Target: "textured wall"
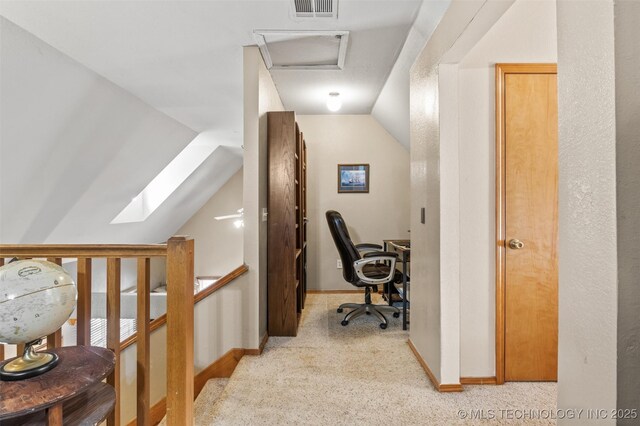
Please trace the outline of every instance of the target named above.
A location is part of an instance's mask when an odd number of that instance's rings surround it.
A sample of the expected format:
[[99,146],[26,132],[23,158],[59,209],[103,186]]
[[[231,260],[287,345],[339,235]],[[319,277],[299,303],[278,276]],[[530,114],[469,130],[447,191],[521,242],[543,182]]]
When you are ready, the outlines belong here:
[[[613,0],[585,1],[559,0],[557,6],[558,42],[559,149],[559,335],[558,408],[610,409],[616,407],[617,325],[617,312],[616,193],[614,51]],[[614,420],[608,419],[601,424],[614,424]]]
[[[352,238],[357,242],[369,242],[382,244],[382,239],[409,238],[409,154],[371,115],[298,115],[296,118],[307,144],[308,244],[308,285],[311,290],[354,290],[352,285],[344,281],[341,269],[337,269],[338,253],[330,234],[325,216],[326,211],[332,209],[341,212],[349,227]],[[337,166],[341,163],[370,163],[370,192],[366,194],[338,194],[337,189]]]
[[250,54],[256,55],[257,59],[259,83],[258,111],[259,127],[259,173],[260,179],[259,183],[260,217],[260,284],[259,291],[260,332],[259,336],[261,342],[267,330],[267,221],[262,219],[262,210],[268,206],[268,170],[267,143],[268,139],[267,128],[267,111],[281,111],[285,109],[269,72],[265,66],[258,49],[254,47]]
[[440,154],[438,163],[440,179],[440,246],[441,352],[441,383],[458,383],[460,376],[460,235],[459,148],[458,138],[459,132],[459,119],[458,64],[440,64],[438,80],[439,100],[439,110]]
[[[437,69],[423,63],[422,55],[413,66],[411,76],[411,149],[411,201],[412,277],[411,300],[412,304],[410,338],[437,378],[441,379],[440,256],[440,239],[439,174],[438,170],[439,152],[438,103],[438,80]],[[426,208],[426,223],[421,223],[421,208]]]
[[[412,312],[410,338],[437,378],[442,383],[459,383],[459,342],[446,341],[443,346],[443,335],[447,335],[446,339],[456,339],[459,332],[459,292],[451,288],[460,286],[450,274],[441,275],[441,267],[450,267],[451,256],[457,257],[458,253],[453,253],[449,244],[441,245],[441,237],[450,238],[441,232],[456,228],[458,222],[457,215],[449,216],[441,215],[441,202],[444,196],[444,207],[451,207],[451,193],[457,193],[457,187],[453,188],[446,185],[457,185],[458,167],[441,168],[441,114],[439,68],[439,61],[453,46],[483,6],[483,2],[453,1],[433,34],[411,68],[410,79],[411,205],[412,273]],[[449,146],[445,148],[445,159],[450,165],[457,153]],[[421,208],[426,208],[426,223],[421,223]],[[458,90],[445,82],[445,86],[456,92],[447,94],[455,97]],[[452,118],[451,105],[447,105],[447,117]]]
[[245,226],[244,233],[244,259],[249,268],[248,276],[255,286],[255,312],[258,329],[255,336],[255,348],[267,330],[267,295],[267,270],[266,266],[267,246],[267,222],[262,220],[262,209],[267,207],[268,166],[267,161],[267,129],[266,112],[271,111],[280,111],[284,109],[276,88],[256,46],[244,47],[244,165],[243,200]]
[[[617,402],[618,408],[636,408],[640,412],[640,171],[640,97],[640,73],[637,68],[640,61],[640,46],[638,32],[640,25],[640,3],[632,1],[615,1],[615,58],[616,80],[616,132],[617,140],[616,151],[617,195],[618,275],[618,349]],[[630,419],[619,424],[638,424],[638,420],[633,421]]]

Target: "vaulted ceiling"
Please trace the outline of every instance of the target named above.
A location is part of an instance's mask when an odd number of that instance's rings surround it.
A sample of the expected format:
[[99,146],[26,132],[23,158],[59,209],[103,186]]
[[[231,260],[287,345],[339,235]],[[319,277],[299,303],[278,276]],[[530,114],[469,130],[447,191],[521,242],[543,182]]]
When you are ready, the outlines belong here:
[[[340,114],[372,114],[408,149],[408,69],[450,0],[342,0],[338,0],[337,18],[296,18],[292,0],[177,0],[155,1],[121,0],[29,1],[1,0],[0,14],[19,27],[4,21],[3,46],[0,77],[3,89],[1,159],[0,239],[12,242],[152,242],[162,240],[188,219],[241,166],[243,135],[243,46],[256,45],[255,30],[321,30],[350,31],[343,70],[270,70],[285,107],[301,114],[327,114],[326,103],[328,92],[339,91],[344,101]],[[215,150],[148,220],[137,224],[109,225],[110,221],[199,133]],[[288,54],[305,56],[304,46],[294,47]],[[24,162],[12,161],[22,153]]]
[[340,91],[343,97],[342,113],[365,114],[370,112],[402,47],[421,4],[421,0],[338,0],[338,18],[295,18],[291,0],[229,1],[1,1],[0,9],[1,14],[54,47],[138,97],[145,102],[197,132],[207,131],[222,144],[242,145],[242,46],[256,44],[252,31],[260,29],[297,30],[350,30],[349,43],[344,70],[324,71],[292,70],[273,70],[272,75],[286,108],[305,114],[327,114],[325,100],[329,91]]

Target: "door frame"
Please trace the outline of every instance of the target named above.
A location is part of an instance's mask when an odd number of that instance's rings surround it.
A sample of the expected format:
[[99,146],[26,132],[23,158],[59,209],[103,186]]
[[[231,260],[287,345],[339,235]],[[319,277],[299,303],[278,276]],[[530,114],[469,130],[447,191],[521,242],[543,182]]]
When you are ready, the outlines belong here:
[[496,247],[495,257],[496,285],[495,340],[496,384],[504,384],[505,380],[505,319],[506,261],[506,193],[505,108],[505,78],[507,74],[557,74],[557,64],[547,63],[496,63],[495,68],[495,77],[496,97],[495,101],[496,115],[496,123],[495,127],[496,139],[495,153],[496,169],[495,176],[496,180],[495,195],[496,206],[495,213],[496,220],[495,225]]

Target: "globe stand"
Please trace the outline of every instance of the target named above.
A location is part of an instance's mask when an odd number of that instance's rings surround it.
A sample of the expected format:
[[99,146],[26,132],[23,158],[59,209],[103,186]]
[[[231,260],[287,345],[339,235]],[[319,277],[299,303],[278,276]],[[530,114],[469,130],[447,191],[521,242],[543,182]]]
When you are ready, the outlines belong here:
[[12,361],[5,364],[0,367],[0,379],[4,381],[9,381],[22,380],[40,375],[54,368],[57,364],[59,360],[59,356],[53,353],[43,352],[38,353],[35,349],[35,345],[40,344],[43,339],[38,339],[26,344],[22,357],[17,358]]

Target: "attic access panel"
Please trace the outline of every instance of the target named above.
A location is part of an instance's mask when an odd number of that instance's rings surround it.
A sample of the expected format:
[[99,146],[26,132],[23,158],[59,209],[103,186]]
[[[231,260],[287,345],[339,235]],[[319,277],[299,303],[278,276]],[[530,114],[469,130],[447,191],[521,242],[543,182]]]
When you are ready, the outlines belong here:
[[268,69],[315,69],[342,70],[344,66],[349,35],[349,31],[299,31],[255,30],[254,35],[266,65]]

